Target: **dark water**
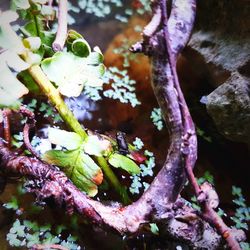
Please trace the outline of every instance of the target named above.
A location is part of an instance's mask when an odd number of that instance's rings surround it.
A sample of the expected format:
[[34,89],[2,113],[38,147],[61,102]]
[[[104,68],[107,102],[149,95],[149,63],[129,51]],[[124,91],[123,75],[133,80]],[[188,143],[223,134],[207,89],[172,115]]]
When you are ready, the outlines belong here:
[[[205,63],[191,50],[186,50],[183,55],[188,65],[198,63],[200,68],[195,70],[191,67],[188,71],[180,62],[179,74],[194,120],[198,126],[208,133],[212,138],[212,144],[199,137],[199,147],[198,158],[195,170],[196,176],[202,176],[207,169],[215,178],[215,184],[221,200],[221,206],[230,214],[234,208],[232,204],[231,186],[235,185],[243,188],[243,192],[249,203],[250,199],[249,184],[249,170],[250,162],[248,149],[245,145],[228,141],[221,137],[213,126],[204,107],[199,102],[200,97],[212,91],[214,87],[209,82],[210,73],[205,70]],[[137,93],[142,105],[132,109],[129,105],[121,104],[109,99],[105,99],[96,103],[83,96],[76,99],[70,99],[68,102],[78,118],[87,128],[113,136],[118,131],[126,132],[128,141],[132,142],[135,137],[141,137],[147,149],[154,152],[157,165],[155,169],[155,175],[165,160],[169,141],[166,129],[158,132],[149,118],[152,110],[157,104],[150,86],[148,71],[142,71],[141,74],[145,74],[145,79],[139,78],[137,82]],[[175,249],[176,244],[147,234],[139,235],[133,238],[128,236],[124,238],[112,232],[104,231],[87,223],[82,218],[78,217],[78,227],[72,225],[71,218],[64,213],[63,209],[58,209],[53,203],[49,203],[44,210],[39,213],[31,214],[25,212],[34,200],[33,196],[27,194],[22,196],[21,206],[23,210],[22,217],[37,221],[43,224],[49,223],[53,226],[60,224],[67,224],[71,233],[79,237],[79,243],[83,249],[91,250],[102,249]],[[104,52],[115,35],[123,31],[124,26],[117,21],[112,20],[102,21],[97,21],[90,18],[84,18],[74,27],[82,33],[90,44],[100,46]],[[5,240],[6,234],[16,217],[14,212],[0,208],[0,250],[12,249]],[[8,202],[13,194],[16,194],[16,185],[22,181],[15,178],[8,183],[0,197],[0,204]],[[40,114],[37,132],[51,122]],[[98,196],[107,200],[119,199],[114,192],[107,192],[105,196]],[[4,184],[5,179],[0,177],[0,191]],[[186,196],[191,194],[189,189],[182,193]],[[130,73],[134,76],[133,69],[129,69]],[[128,183],[130,179],[126,178],[123,182]],[[117,175],[124,173],[117,171]],[[150,177],[145,181],[151,181]]]

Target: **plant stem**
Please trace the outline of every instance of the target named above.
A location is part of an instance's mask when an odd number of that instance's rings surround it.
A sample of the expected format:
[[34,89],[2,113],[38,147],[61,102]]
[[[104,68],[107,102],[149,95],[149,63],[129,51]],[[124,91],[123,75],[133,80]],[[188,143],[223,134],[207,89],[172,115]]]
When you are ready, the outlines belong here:
[[102,168],[106,176],[110,181],[110,182],[114,188],[116,192],[120,195],[121,199],[125,205],[126,205],[132,202],[131,201],[127,193],[127,191],[125,187],[120,184],[118,179],[116,177],[114,173],[109,166],[105,158],[103,157],[96,157],[96,161],[97,160],[99,164]]
[[[36,82],[43,92],[48,98],[52,104],[57,110],[64,121],[68,126],[71,130],[78,134],[84,139],[88,137],[87,133],[75,117],[73,113],[69,109],[62,98],[59,92],[53,85],[38,65],[35,65],[30,67],[28,71],[33,78]],[[106,159],[103,157],[96,157],[96,159],[103,170],[105,175],[108,179],[111,184],[119,195],[124,204],[128,204],[130,201],[126,189],[120,183],[118,179],[112,170],[109,166]]]
[[54,41],[52,46],[54,51],[59,51],[63,50],[64,45],[67,37],[67,0],[59,0],[58,11],[58,27],[56,36],[55,41]]
[[52,104],[57,110],[62,118],[72,131],[73,131],[80,135],[83,139],[87,138],[88,134],[87,133],[77,120],[74,115],[69,109],[62,98],[58,90],[54,87],[50,81],[39,66],[38,65],[34,65],[29,68],[29,72],[38,85],[51,102]]

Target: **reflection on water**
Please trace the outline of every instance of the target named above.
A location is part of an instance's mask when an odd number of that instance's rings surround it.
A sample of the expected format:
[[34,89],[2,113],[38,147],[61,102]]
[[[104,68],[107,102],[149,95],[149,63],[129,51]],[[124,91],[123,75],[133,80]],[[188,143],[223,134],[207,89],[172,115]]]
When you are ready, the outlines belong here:
[[97,103],[90,99],[85,96],[83,92],[79,97],[74,97],[66,98],[65,101],[67,105],[73,113],[76,118],[81,122],[82,122],[85,120],[91,120],[93,117],[92,113],[98,109],[97,105],[98,105]]

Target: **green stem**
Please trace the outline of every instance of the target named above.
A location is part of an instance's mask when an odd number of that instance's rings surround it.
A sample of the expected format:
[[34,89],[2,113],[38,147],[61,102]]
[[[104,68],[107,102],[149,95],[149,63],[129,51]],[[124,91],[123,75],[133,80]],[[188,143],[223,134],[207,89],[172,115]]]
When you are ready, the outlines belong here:
[[103,157],[96,157],[96,161],[97,160],[99,164],[102,168],[106,176],[109,180],[111,184],[114,188],[116,192],[120,195],[121,199],[125,205],[126,205],[132,202],[131,201],[128,195],[127,190],[124,186],[122,186],[117,178],[114,173],[109,166],[105,158]]
[[[68,126],[71,130],[78,134],[84,139],[88,137],[87,133],[75,117],[73,113],[69,109],[62,98],[59,92],[53,85],[38,65],[35,65],[30,67],[28,71],[33,78],[36,82],[43,92],[48,98],[52,104],[57,110],[64,121]],[[106,159],[103,157],[96,157],[96,159],[103,170],[105,175],[118,194],[119,194],[124,204],[128,204],[130,201],[125,187],[121,185],[115,174],[109,166]]]
[[69,127],[71,130],[80,135],[83,139],[87,138],[88,134],[87,133],[77,120],[74,115],[69,109],[62,98],[59,92],[53,85],[38,65],[34,65],[29,68],[29,72],[38,85],[51,102],[52,104],[57,110],[62,118]]

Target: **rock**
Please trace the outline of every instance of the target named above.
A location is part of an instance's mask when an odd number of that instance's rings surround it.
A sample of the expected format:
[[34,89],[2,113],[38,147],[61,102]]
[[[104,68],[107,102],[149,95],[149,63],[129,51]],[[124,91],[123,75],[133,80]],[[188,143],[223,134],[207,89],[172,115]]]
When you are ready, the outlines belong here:
[[234,73],[225,83],[220,86],[207,96],[207,102],[206,106],[209,114],[211,116],[219,131],[222,134],[227,138],[233,141],[244,142],[250,145],[250,78],[244,77],[238,73]]

